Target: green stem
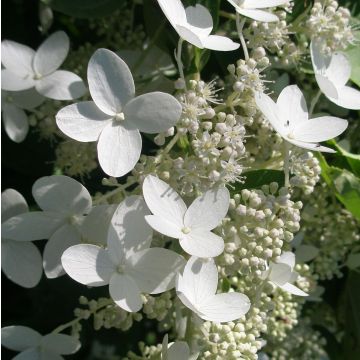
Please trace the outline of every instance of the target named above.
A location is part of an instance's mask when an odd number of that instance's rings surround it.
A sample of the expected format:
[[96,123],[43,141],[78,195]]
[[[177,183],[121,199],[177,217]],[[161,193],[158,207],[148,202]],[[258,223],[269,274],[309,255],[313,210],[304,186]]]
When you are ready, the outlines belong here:
[[[180,78],[184,80],[185,83],[185,78],[184,73],[182,59],[181,60],[182,54],[182,50],[183,40],[180,36],[177,48],[176,56],[176,60],[180,77]],[[185,90],[186,88],[186,82],[185,84]]]
[[317,93],[313,99],[312,99],[309,111],[309,117],[311,117],[311,115],[312,115],[316,105],[322,93],[320,89],[319,89]]
[[177,142],[178,141],[180,137],[180,133],[178,131],[175,136],[172,139],[167,145],[164,150],[161,154],[164,155],[170,152],[170,151]]
[[245,60],[249,60],[249,55],[245,40],[243,34],[243,28],[245,24],[246,18],[244,17],[240,22],[240,15],[237,11],[236,14],[236,25],[239,38],[244,52],[245,58]]
[[285,139],[284,141],[284,164],[285,182],[285,187],[288,188],[290,184],[289,181],[290,176],[289,171],[290,150],[289,144]]
[[126,184],[122,185],[120,185],[115,189],[109,192],[108,192],[97,199],[93,202],[93,205],[96,205],[102,202],[103,201],[108,199],[120,192],[124,192],[127,188],[133,185],[138,182],[135,180],[133,180]]

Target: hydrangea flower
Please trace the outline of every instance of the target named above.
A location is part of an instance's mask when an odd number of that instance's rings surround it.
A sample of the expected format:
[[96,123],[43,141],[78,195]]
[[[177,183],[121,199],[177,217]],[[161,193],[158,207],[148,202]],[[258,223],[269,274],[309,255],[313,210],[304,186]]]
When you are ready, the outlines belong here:
[[211,230],[218,226],[227,213],[231,196],[226,188],[211,189],[196,199],[188,208],[176,191],[163,181],[149,174],[145,179],[143,185],[143,194],[146,202],[153,215],[144,216],[146,220],[153,229],[167,236],[178,239],[181,246],[188,254],[204,258],[219,256],[224,250],[224,242],[221,237],[211,232]]
[[257,21],[266,22],[272,22],[280,20],[276,15],[259,9],[274,7],[282,5],[288,4],[290,0],[231,0],[227,0],[230,4],[234,6],[236,11],[240,14],[244,16],[248,17]]
[[276,263],[271,262],[269,267],[262,275],[262,279],[270,281],[276,286],[283,290],[295,295],[302,296],[307,296],[309,295],[294,285],[293,284],[296,280],[299,274],[293,270],[295,266],[295,254],[291,252],[284,252],[279,258]]
[[213,21],[209,10],[200,4],[196,4],[196,6],[190,6],[185,9],[181,1],[179,0],[158,0],[159,5],[167,18],[180,37],[195,46],[202,49],[204,48],[219,51],[230,51],[238,49],[240,45],[227,37],[215,35],[210,35],[213,28]]
[[218,273],[216,265],[213,259],[203,259],[192,256],[187,263],[182,275],[180,273],[177,278],[176,288],[177,294],[183,304],[194,312],[202,319],[219,323],[233,321],[240,318],[247,313],[250,308],[250,300],[246,295],[234,292],[216,294],[218,283]]
[[161,248],[150,248],[152,237],[152,231],[145,221],[144,216],[149,213],[142,198],[138,196],[132,196],[127,198],[119,205],[112,219],[108,234],[107,249],[92,245],[81,244],[73,246],[66,250],[62,257],[62,265],[69,276],[79,283],[90,286],[100,286],[109,285],[110,296],[118,306],[129,312],[138,312],[142,307],[141,293],[159,294],[174,287],[176,274],[183,268],[185,261],[181,256],[169,250]]
[[173,342],[169,344],[168,341],[168,334],[166,334],[163,339],[162,345],[161,360],[195,360],[198,358],[198,354],[195,354],[190,356],[190,351],[189,347],[187,343],[183,341],[179,341]]
[[64,358],[60,355],[68,355],[76,353],[80,349],[81,345],[77,339],[68,335],[56,333],[51,333],[44,336],[29,327],[21,326],[9,326],[1,329],[1,341],[3,346],[11,350],[17,351],[21,352],[13,359],[20,360],[60,360]]
[[83,220],[83,215],[90,212],[92,204],[92,200],[90,194],[84,186],[75,180],[66,176],[51,176],[38,179],[34,184],[32,190],[33,197],[38,205],[43,211],[28,212],[11,218],[4,223],[2,228],[3,236],[9,239],[19,241],[29,241],[45,239],[49,239],[45,247],[43,255],[45,273],[48,278],[55,278],[64,274],[61,264],[60,258],[65,249],[81,242],[80,226]]
[[1,86],[3,90],[14,91],[18,91],[30,89],[35,87],[37,92],[46,97],[57,100],[68,100],[75,99],[82,96],[86,91],[83,81],[79,76],[71,72],[58,69],[66,58],[69,50],[69,37],[62,31],[58,31],[47,38],[40,46],[36,52],[29,47],[9,40],[2,41],[1,46],[2,57],[1,61],[5,68],[1,70]]
[[91,58],[88,67],[88,79],[90,92],[94,101],[88,101],[70,105],[60,110],[56,117],[57,124],[61,131],[75,140],[83,142],[98,141],[97,149],[100,164],[105,173],[111,176],[118,177],[126,174],[133,168],[140,157],[142,144],[140,132],[153,133],[158,133],[166,130],[173,126],[179,120],[182,110],[180,103],[171,95],[160,92],[153,92],[135,97],[135,87],[133,78],[129,69],[125,62],[109,49],[98,49]]
[[1,96],[2,118],[5,131],[11,140],[18,143],[22,142],[25,138],[29,130],[29,125],[28,118],[24,110],[31,110],[43,103],[45,99],[42,95],[38,94],[33,88],[28,90],[13,92],[1,91]]
[[330,116],[326,116],[310,119],[308,117],[308,112],[304,96],[300,90],[296,85],[291,85],[284,88],[280,94],[276,103],[266,94],[258,92],[255,97],[257,106],[276,131],[288,142],[296,146],[310,150],[326,152],[335,152],[333,149],[319,145],[318,142],[329,140],[341,134],[347,128],[348,124],[346,120]]
[[[10,280],[19,285],[26,288],[31,288],[36,286],[40,281],[42,274],[42,258],[40,253],[36,246],[30,242],[15,241],[10,239],[7,239],[5,234],[2,234],[1,243],[1,266],[4,273]],[[27,202],[20,193],[13,189],[6,189],[1,196],[1,212],[2,222],[3,222],[17,215],[29,212]]]
[[336,52],[330,56],[323,54],[321,50],[323,47],[321,46],[322,42],[320,39],[314,39],[311,43],[310,47],[311,53],[311,57],[317,83],[321,90],[328,99],[337,105],[344,108],[356,110],[360,110],[360,91],[345,85],[350,80],[351,73],[351,65],[345,54]]

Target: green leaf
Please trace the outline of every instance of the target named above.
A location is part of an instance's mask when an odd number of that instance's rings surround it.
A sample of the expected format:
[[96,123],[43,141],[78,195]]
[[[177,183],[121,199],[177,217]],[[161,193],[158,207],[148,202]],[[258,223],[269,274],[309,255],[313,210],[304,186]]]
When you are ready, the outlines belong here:
[[78,18],[92,18],[101,17],[112,14],[115,10],[121,8],[125,1],[123,0],[42,0],[42,2],[48,5],[53,9],[57,11],[61,12],[67,15]]
[[246,179],[244,183],[237,183],[234,190],[231,192],[235,193],[243,189],[256,189],[260,188],[264,185],[268,185],[273,182],[278,183],[280,187],[284,186],[285,179],[284,178],[284,172],[279,170],[273,170],[263,169],[261,170],[257,170],[245,172],[243,175]]
[[360,48],[359,46],[355,46],[348,49],[345,53],[347,56],[351,64],[351,75],[350,79],[358,86],[360,87]]
[[337,151],[341,154],[341,156],[345,157],[351,169],[355,175],[360,176],[360,155],[351,153],[346,150],[338,144],[335,140],[332,140],[328,142],[335,147]]

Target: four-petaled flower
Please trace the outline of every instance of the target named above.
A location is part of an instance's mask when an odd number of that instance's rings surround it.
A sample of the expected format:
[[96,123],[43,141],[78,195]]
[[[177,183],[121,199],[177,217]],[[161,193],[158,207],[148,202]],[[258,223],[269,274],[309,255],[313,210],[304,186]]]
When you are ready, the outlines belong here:
[[219,51],[230,51],[238,49],[240,45],[227,37],[215,35],[210,35],[213,28],[213,21],[209,10],[200,4],[196,4],[196,6],[190,6],[185,9],[181,1],[179,0],[158,0],[159,5],[167,18],[180,37],[195,46],[201,49],[205,48],[207,49]]
[[290,0],[227,0],[230,4],[234,6],[237,12],[242,15],[261,22],[274,22],[280,20],[276,15],[259,9],[274,7],[282,5],[288,4]]
[[78,141],[85,142],[98,141],[97,149],[100,164],[105,173],[111,176],[118,177],[124,175],[133,169],[141,154],[142,142],[140,132],[151,133],[158,133],[166,130],[173,126],[179,120],[182,110],[180,103],[171,95],[160,92],[153,92],[135,97],[135,87],[133,77],[126,63],[113,52],[106,49],[98,49],[91,58],[88,67],[88,79],[90,92],[94,101],[79,102],[61,109],[56,116],[57,125],[66,135]]
[[256,104],[266,118],[277,132],[288,142],[299,147],[315,151],[330,152],[335,152],[333,149],[319,145],[318,142],[329,140],[341,134],[347,128],[348,124],[346,120],[330,116],[326,116],[310,119],[308,117],[308,111],[304,97],[299,88],[295,84],[284,88],[280,94],[276,103],[266,94],[258,92],[255,96]]
[[351,65],[345,54],[337,52],[328,57],[322,53],[322,40],[318,39],[313,39],[310,46],[311,53],[311,57],[317,83],[320,89],[328,99],[337,105],[344,108],[356,110],[360,110],[360,91],[345,85],[350,80],[351,72]]
[[51,333],[43,336],[36,331],[28,327],[22,326],[9,326],[1,329],[1,341],[3,346],[11,350],[17,351],[21,352],[13,359],[24,360],[61,360],[64,358],[60,355],[68,355],[73,354],[78,351],[81,346],[80,342],[74,337],[68,335],[56,333]]
[[246,295],[235,292],[216,294],[218,283],[218,273],[216,265],[213,259],[203,259],[192,256],[187,263],[182,275],[178,274],[176,285],[177,294],[183,304],[194,312],[202,319],[219,323],[233,321],[240,318],[247,313],[250,308],[250,300]]
[[221,254],[224,249],[224,242],[222,238],[210,231],[220,224],[221,220],[226,216],[228,210],[230,198],[229,192],[225,187],[209,190],[195,200],[188,208],[176,191],[163,181],[156,177],[149,175],[145,178],[143,185],[143,194],[146,202],[153,215],[147,215],[145,219],[153,229],[167,236],[178,239],[182,248],[189,254],[204,258],[215,257]]
[[[34,244],[28,241],[25,242],[8,239],[2,230],[1,247],[1,266],[4,273],[10,280],[19,285],[26,288],[31,288],[36,286],[40,281],[42,274],[42,258],[40,252]],[[15,216],[28,212],[28,205],[22,195],[13,189],[6,189],[1,195],[1,217],[3,222]]]
[[71,247],[65,251],[62,257],[62,263],[66,273],[76,281],[89,286],[100,286],[109,285],[110,296],[118,306],[129,312],[138,312],[142,307],[141,293],[159,294],[174,287],[176,274],[182,269],[185,263],[183,257],[170,250],[159,248],[150,248],[152,237],[152,230],[144,220],[144,216],[149,213],[142,198],[138,196],[130,196],[119,205],[112,219],[108,234],[107,249],[92,245],[82,244]]
[[3,90],[14,91],[26,90],[35,87],[37,92],[46,97],[57,100],[70,100],[78,98],[84,95],[86,91],[83,81],[79,76],[71,72],[58,69],[66,58],[69,50],[69,37],[62,31],[58,31],[45,40],[40,46],[36,52],[29,47],[9,40],[2,41],[1,46],[2,57],[1,61],[5,68],[1,70],[1,86]]

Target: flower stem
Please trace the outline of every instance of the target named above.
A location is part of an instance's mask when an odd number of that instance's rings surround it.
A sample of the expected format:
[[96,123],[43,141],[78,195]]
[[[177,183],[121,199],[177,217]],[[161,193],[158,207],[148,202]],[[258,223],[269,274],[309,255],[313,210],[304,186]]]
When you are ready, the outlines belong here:
[[290,151],[289,144],[288,142],[284,140],[284,164],[285,182],[285,187],[288,188],[290,184],[289,181],[289,165]]
[[316,105],[322,93],[320,89],[319,89],[317,93],[313,99],[312,99],[309,111],[309,117],[311,117],[311,115],[312,115]]
[[180,133],[178,131],[175,136],[172,139],[167,145],[162,153],[162,155],[169,153],[170,151],[177,142],[178,141],[180,137]]
[[245,40],[243,34],[243,28],[245,24],[246,18],[243,18],[240,22],[240,15],[237,11],[236,14],[236,25],[239,38],[244,52],[245,58],[245,60],[249,60],[249,55]]
[[108,192],[95,200],[93,203],[93,205],[97,205],[103,201],[108,199],[120,192],[124,192],[127,188],[135,184],[138,181],[133,180],[123,185],[120,185],[115,189],[109,192]]
[[[179,40],[176,55],[176,60],[180,77],[180,78],[184,80],[185,83],[185,78],[184,74],[183,65],[181,57],[182,55],[182,50],[183,40],[180,36]],[[186,83],[185,85],[185,90],[186,88]]]

